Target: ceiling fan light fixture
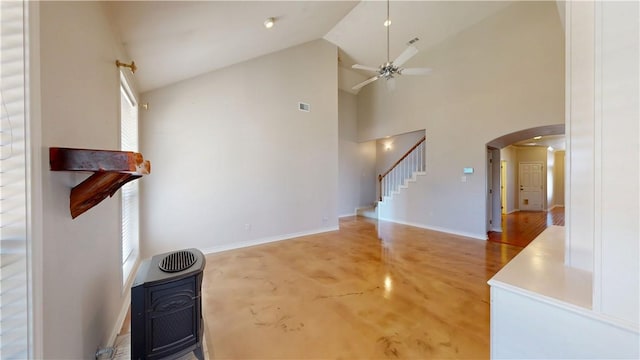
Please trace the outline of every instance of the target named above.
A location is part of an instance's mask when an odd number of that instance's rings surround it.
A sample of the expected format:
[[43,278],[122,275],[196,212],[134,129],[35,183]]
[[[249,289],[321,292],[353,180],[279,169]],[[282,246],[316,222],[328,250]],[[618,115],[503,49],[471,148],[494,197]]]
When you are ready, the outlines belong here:
[[270,29],[274,26],[275,22],[275,18],[271,17],[268,17],[264,22],[264,24],[265,28]]

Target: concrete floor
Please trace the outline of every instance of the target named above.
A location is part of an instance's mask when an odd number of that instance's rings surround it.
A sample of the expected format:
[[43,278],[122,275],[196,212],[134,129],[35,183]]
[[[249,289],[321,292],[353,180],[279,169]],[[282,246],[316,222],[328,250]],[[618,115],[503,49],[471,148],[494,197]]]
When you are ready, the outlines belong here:
[[258,246],[208,255],[203,284],[203,311],[207,320],[210,357],[216,359],[293,359],[474,358],[489,358],[489,288],[486,281],[520,251],[520,247],[472,239],[360,217],[350,217],[340,220],[341,230]]

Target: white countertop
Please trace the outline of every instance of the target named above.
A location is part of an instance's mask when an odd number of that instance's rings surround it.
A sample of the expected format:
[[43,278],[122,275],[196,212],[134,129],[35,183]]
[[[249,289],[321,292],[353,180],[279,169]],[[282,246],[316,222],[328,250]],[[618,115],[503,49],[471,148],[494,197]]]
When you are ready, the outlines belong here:
[[578,310],[592,310],[592,273],[587,271],[568,267],[564,265],[565,228],[561,226],[551,226],[544,231],[492,278],[488,282],[491,287],[498,287],[548,302],[552,302],[559,306],[565,306]]

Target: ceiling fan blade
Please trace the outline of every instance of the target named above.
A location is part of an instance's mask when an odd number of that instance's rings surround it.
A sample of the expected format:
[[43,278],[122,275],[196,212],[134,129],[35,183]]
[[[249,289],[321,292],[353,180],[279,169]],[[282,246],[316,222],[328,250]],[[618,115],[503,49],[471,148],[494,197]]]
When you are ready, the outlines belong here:
[[413,46],[409,46],[392,62],[395,67],[400,67],[407,61],[419,52],[417,48]]
[[380,70],[377,68],[356,64],[355,64],[351,66],[353,67],[351,68],[356,69],[364,70],[368,71],[377,72]]
[[374,81],[381,77],[381,75],[378,75],[356,85],[352,87],[352,90],[357,90]]
[[429,68],[404,68],[406,69],[401,69],[400,68],[399,73],[403,75],[427,75],[431,73],[433,69]]

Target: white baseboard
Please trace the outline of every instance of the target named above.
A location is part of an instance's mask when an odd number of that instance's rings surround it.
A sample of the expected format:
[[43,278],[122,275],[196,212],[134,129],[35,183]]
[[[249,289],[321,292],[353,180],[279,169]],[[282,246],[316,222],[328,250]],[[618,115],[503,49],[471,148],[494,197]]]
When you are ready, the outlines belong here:
[[492,228],[488,231],[497,232],[502,232],[502,228]]
[[366,205],[360,206],[355,209],[356,213],[359,211],[364,210],[374,210],[377,206],[377,204],[375,203],[371,205]]
[[518,209],[514,209],[511,211],[506,213],[507,215],[510,214],[521,211]]
[[258,245],[274,242],[293,239],[294,238],[339,230],[338,226],[333,227],[328,227],[302,232],[274,236],[257,239],[246,241],[236,242],[228,244],[219,245],[204,249],[200,249],[204,254],[208,254],[237,249]]
[[[236,249],[263,244],[291,239],[304,236],[326,232],[339,230],[339,226],[316,229],[309,231],[288,234],[235,243],[216,246],[210,248],[202,249],[200,250],[205,254],[213,253]],[[129,309],[131,298],[131,292],[127,289],[130,289],[138,269],[141,262],[139,257],[132,271],[133,276],[131,276],[123,287],[124,291],[123,293],[124,297],[115,325],[108,339],[106,347],[113,347],[121,329]]]
[[355,216],[358,214],[355,212],[353,213],[338,215],[338,218],[350,217],[351,216]]
[[404,225],[412,226],[425,229],[461,236],[486,241],[488,236],[485,234],[478,234],[466,232],[462,232],[446,228],[415,223],[396,220],[385,218],[380,218],[379,220],[387,221]]

